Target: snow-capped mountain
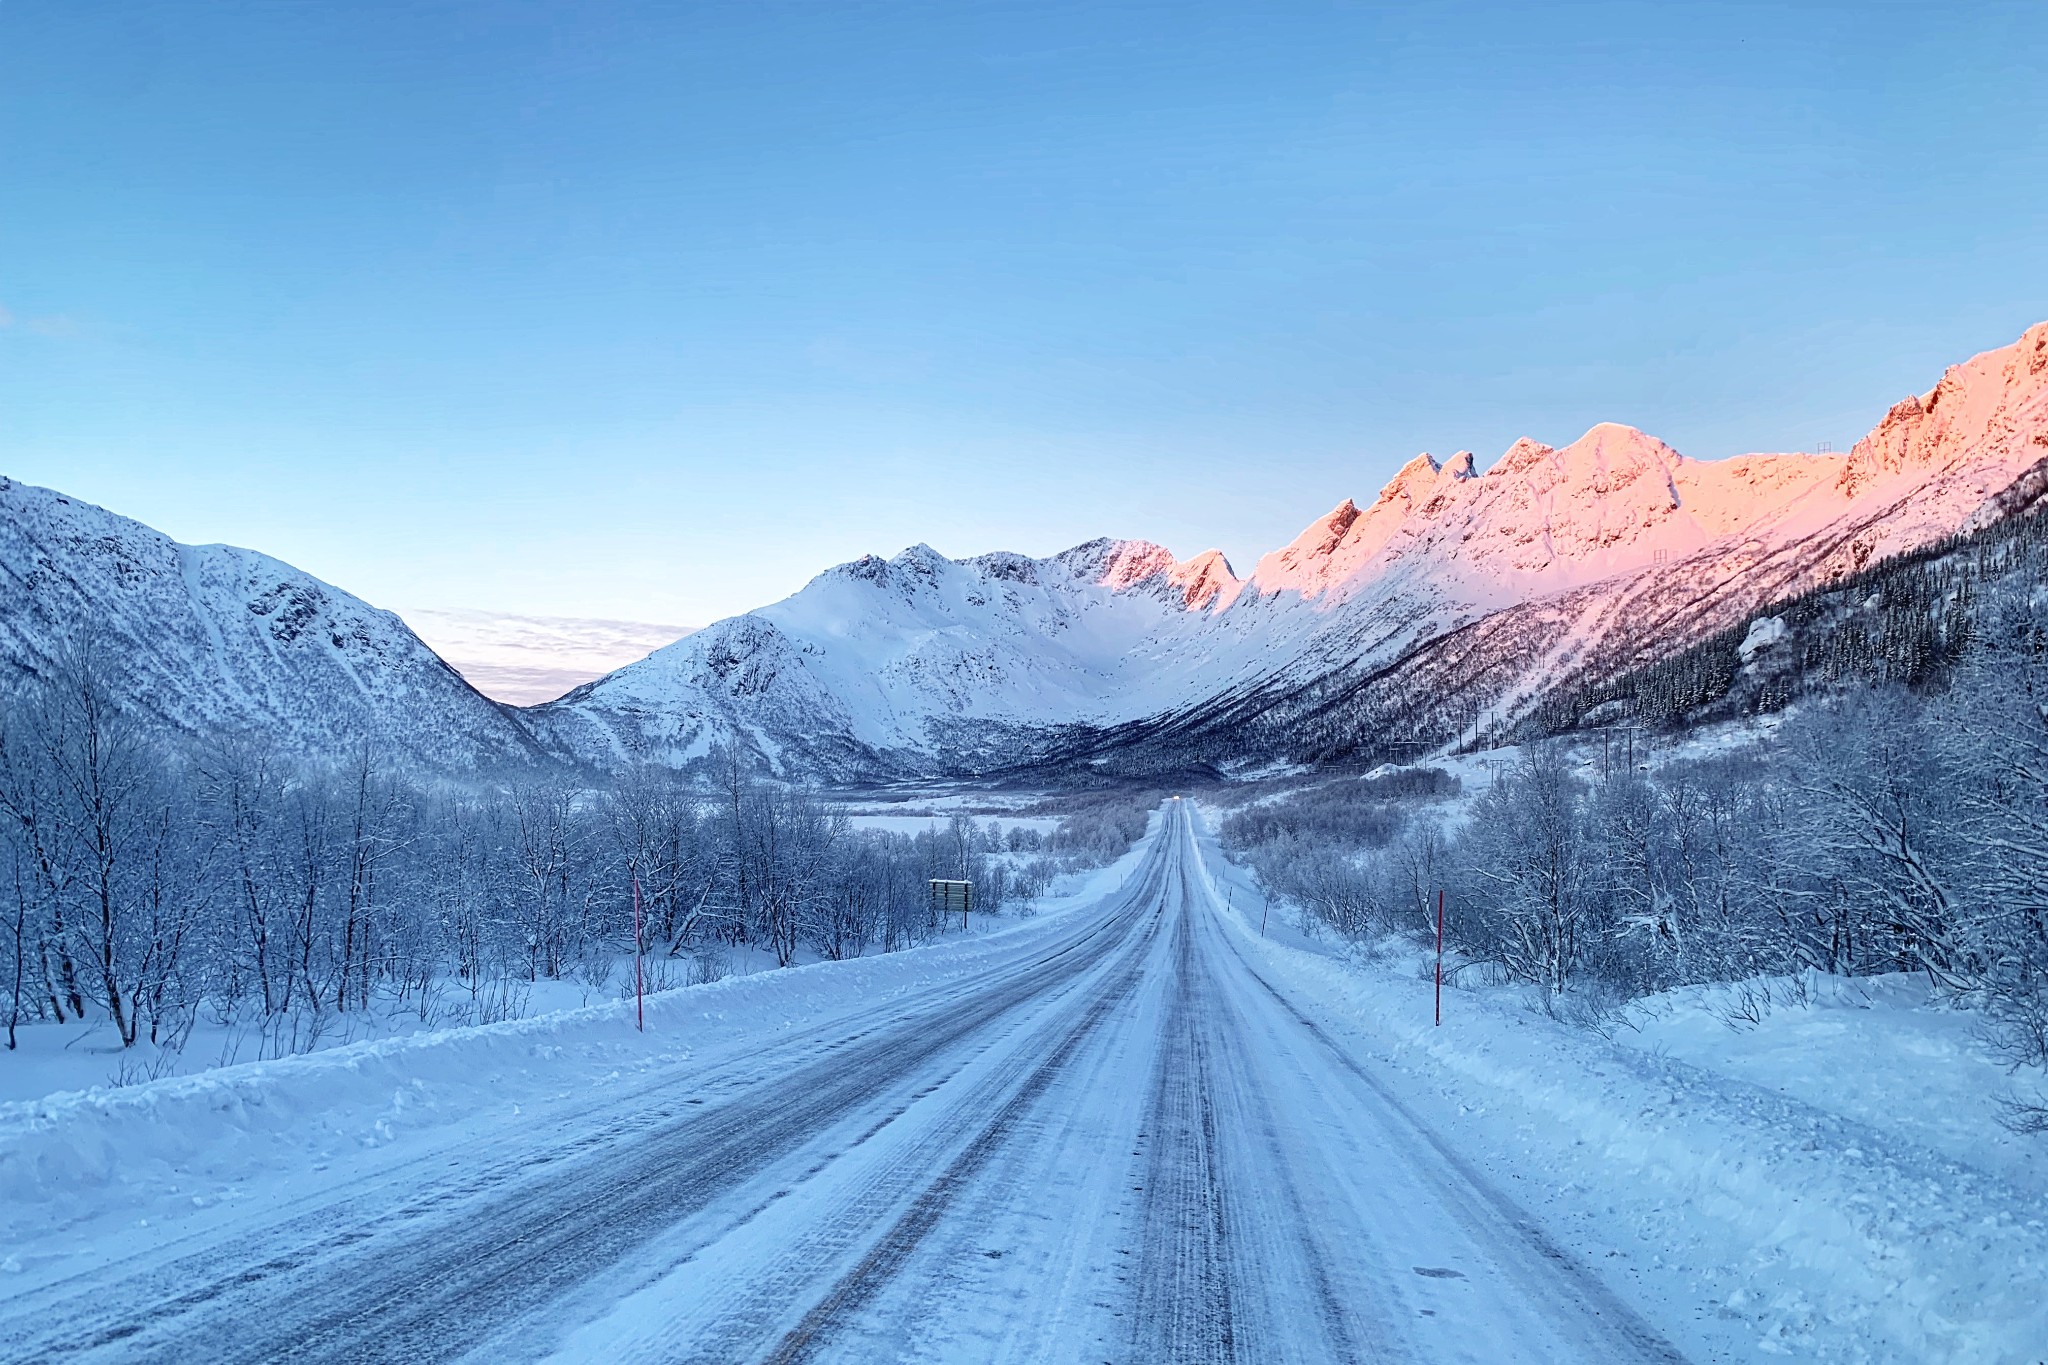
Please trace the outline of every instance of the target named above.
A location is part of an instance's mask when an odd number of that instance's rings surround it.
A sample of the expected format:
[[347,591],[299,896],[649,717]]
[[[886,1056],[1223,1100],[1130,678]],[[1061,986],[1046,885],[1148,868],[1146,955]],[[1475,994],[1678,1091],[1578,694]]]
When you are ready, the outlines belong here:
[[789,600],[717,624],[529,714],[543,735],[595,763],[627,760],[686,761],[733,737],[786,771],[844,776],[1003,767],[1046,749],[1049,740],[1073,727],[1111,723],[1166,706],[1178,695],[1172,647],[1203,648],[1210,614],[1242,586],[1214,551],[1184,563],[1147,542],[1097,540],[1044,560],[1003,552],[955,562],[920,544],[889,560],[871,556],[827,570]]
[[1184,561],[1145,541],[1097,540],[1043,560],[1003,552],[952,561],[924,546],[831,568],[787,600],[710,626],[546,705],[519,710],[482,698],[395,617],[275,560],[243,549],[182,546],[146,527],[59,494],[0,479],[0,677],[41,671],[89,625],[120,659],[133,707],[178,731],[257,730],[304,752],[335,753],[365,736],[435,765],[470,767],[551,755],[597,765],[689,762],[733,742],[784,774],[845,781],[1088,767],[1142,771],[1366,756],[1446,743],[1476,724],[1517,718],[1741,624],[1764,608],[1887,557],[2029,510],[2048,489],[2048,322],[2009,345],[1952,368],[1930,392],[1903,400],[1848,454],[1767,454],[1699,462],[1632,428],[1602,424],[1561,448],[1522,439],[1482,473],[1469,453],[1410,461],[1368,506],[1345,500],[1242,577],[1214,550]]
[[271,557],[234,547],[181,545],[149,527],[55,492],[0,477],[0,683],[44,672],[86,642],[130,709],[171,730],[192,734],[251,732],[303,753],[335,756],[366,738],[396,753],[443,766],[475,766],[532,758],[540,752],[517,714],[479,695],[395,617]]
[[1345,756],[1400,742],[1440,743],[1483,718],[1514,718],[1563,684],[1621,670],[1737,623],[1746,613],[1882,558],[2018,511],[2039,495],[2048,451],[2048,323],[1951,370],[1930,393],[1902,401],[1848,454],[1767,454],[1699,462],[1632,428],[1604,423],[1561,449],[1522,439],[1482,474],[1470,454],[1412,460],[1366,508],[1345,500],[1241,580],[1215,551],[1184,562],[1146,542],[1097,541],[1042,561],[1002,553],[953,562],[924,547],[832,568],[786,601],[718,624],[529,714],[547,740],[591,761],[686,761],[725,739],[742,743],[782,770],[840,777],[1000,771],[1054,762],[1143,767]]

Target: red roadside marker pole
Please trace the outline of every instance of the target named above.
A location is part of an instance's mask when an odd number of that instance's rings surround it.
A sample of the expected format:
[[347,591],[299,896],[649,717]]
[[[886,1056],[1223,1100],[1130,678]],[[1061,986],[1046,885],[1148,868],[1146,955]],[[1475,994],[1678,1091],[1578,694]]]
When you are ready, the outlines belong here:
[[1443,947],[1444,907],[1445,893],[1440,889],[1437,911],[1437,949],[1435,983],[1435,1026],[1441,1026],[1441,1002]]
[[642,906],[640,885],[636,874],[632,880],[634,898],[636,951],[635,960],[636,995],[636,1023],[639,1030],[644,1032],[644,979],[642,967],[643,951]]

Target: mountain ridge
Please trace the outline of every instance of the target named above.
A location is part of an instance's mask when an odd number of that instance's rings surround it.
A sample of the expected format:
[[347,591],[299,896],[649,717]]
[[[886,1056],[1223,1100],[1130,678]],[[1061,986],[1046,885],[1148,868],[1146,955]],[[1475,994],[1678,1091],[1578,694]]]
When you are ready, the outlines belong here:
[[481,768],[545,757],[527,727],[506,709],[478,693],[395,616],[268,555],[236,547],[185,545],[133,520],[61,493],[0,476],[0,682],[52,676],[83,645],[118,690],[123,707],[156,727],[184,736],[257,735],[298,751],[336,756],[363,741],[442,766]]
[[[1482,473],[1471,454],[1414,457],[1363,507],[1348,497],[1238,579],[1220,555],[1181,561],[1149,543],[1098,541],[1039,561],[999,554],[952,562],[918,546],[924,581],[948,580],[952,609],[898,625],[883,656],[863,656],[843,629],[815,629],[815,621],[874,619],[863,603],[813,594],[833,569],[784,602],[747,614],[777,624],[773,668],[756,691],[711,697],[684,641],[537,711],[540,724],[571,752],[686,763],[722,735],[755,748],[772,766],[833,734],[827,769],[954,776],[1153,749],[1159,762],[1249,762],[1248,737],[1277,753],[1337,758],[1363,749],[1371,725],[1399,724],[1447,739],[1456,728],[1379,678],[1406,658],[1471,711],[1525,712],[1546,690],[1713,632],[1763,602],[1998,515],[1998,501],[2048,449],[2048,323],[1950,369],[1929,392],[1900,401],[1849,454],[1756,454],[1696,461],[1634,427],[1602,422],[1561,448],[1523,437]],[[1303,742],[1286,727],[1320,725],[1336,696],[1363,712],[1341,738]],[[1100,652],[1074,655],[1075,621],[1111,618]],[[1023,635],[1041,639],[1058,666],[1016,658],[1003,644]],[[1005,608],[1000,584],[1028,584],[1059,599]],[[964,761],[960,731],[976,726],[994,765]],[[876,679],[888,723],[873,724]],[[1470,677],[1441,663],[1455,654]]]
[[180,545],[150,528],[58,493],[0,478],[0,677],[45,673],[80,621],[95,621],[121,650],[135,709],[174,731],[255,730],[312,753],[370,738],[451,768],[552,761],[689,765],[730,743],[784,776],[856,782],[1104,768],[1135,771],[1359,758],[1392,744],[1449,743],[1484,717],[1506,720],[1738,624],[1743,615],[1871,563],[2031,508],[2048,487],[2048,322],[1949,369],[1932,389],[1897,402],[1849,452],[1692,459],[1635,427],[1603,422],[1562,447],[1522,437],[1481,473],[1471,452],[1412,458],[1365,505],[1347,497],[1241,576],[1215,549],[1183,559],[1151,541],[1099,538],[1040,559],[1001,550],[954,561],[923,544],[826,568],[789,598],[719,622],[540,706],[507,708],[479,695],[395,617],[256,551]]

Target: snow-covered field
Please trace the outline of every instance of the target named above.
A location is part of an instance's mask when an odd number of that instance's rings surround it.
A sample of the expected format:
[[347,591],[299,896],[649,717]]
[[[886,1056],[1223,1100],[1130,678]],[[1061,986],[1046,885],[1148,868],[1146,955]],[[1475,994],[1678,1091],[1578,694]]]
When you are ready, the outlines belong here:
[[1845,979],[1810,973],[1804,978],[1783,978],[1670,992],[1635,1004],[1612,1030],[1615,1043],[1754,1085],[2012,1183],[2032,1196],[2048,1196],[2048,1142],[2013,1132],[1999,1123],[2001,1098],[2022,1085],[1983,1041],[1980,1016],[1937,997],[1924,976],[1900,975]]
[[[1931,1007],[1907,982],[1813,983],[1767,1008],[1702,991],[1651,1000],[1610,1039],[1536,1015],[1509,991],[1451,990],[1440,1029],[1413,960],[1353,961],[1274,914],[1261,935],[1259,894],[1177,802],[1142,845],[1037,915],[911,952],[730,979],[654,997],[644,1035],[619,1001],[488,1027],[381,1040],[156,1082],[0,1104],[0,1358],[416,1358],[1006,1360],[1616,1360],[2039,1361],[2048,1331],[2048,1222],[2038,1150],[1994,1128],[1985,1094],[1998,1078],[1961,1017]],[[1739,1008],[1761,1021],[1737,1031],[1722,1019]]]
[[[201,1011],[178,1047],[156,1047],[146,1039],[123,1049],[112,1026],[99,1014],[81,1022],[21,1024],[15,1051],[0,1054],[0,1103],[38,1099],[61,1092],[127,1087],[158,1079],[193,1076],[236,1065],[358,1045],[427,1037],[473,1023],[472,1004],[459,984],[443,981],[423,1014],[416,999],[397,1003],[380,1000],[373,1008],[340,1014],[328,1010],[317,1028],[302,1016],[285,1020],[297,1033],[266,1035],[255,1021],[219,1017],[210,1009]],[[504,1022],[529,1021],[631,999],[635,968],[630,952],[610,959],[601,980],[589,968],[558,979],[501,981],[491,987],[491,1004]],[[775,953],[759,945],[712,945],[702,960],[650,953],[643,963],[645,988],[651,995],[706,978],[727,979],[777,971]],[[1006,910],[1013,917],[1070,903],[1070,892]],[[978,917],[963,932],[972,938],[1003,928],[1003,922]],[[806,966],[822,960],[815,947],[800,945],[791,965]],[[935,938],[962,937],[961,926],[952,923]]]
[[[855,828],[870,828],[911,835],[935,829],[944,830],[952,816],[934,811],[906,813],[859,811],[848,816]],[[977,825],[984,827],[993,822],[1005,831],[1015,828],[1028,829],[1044,834],[1052,832],[1060,823],[1057,817],[991,814],[971,816]]]
[[2048,1143],[2012,1134],[1996,1123],[1996,1101],[2012,1082],[1976,1038],[1971,1016],[1935,1004],[1917,979],[1781,981],[1675,992],[1634,1005],[1602,1034],[1544,1017],[1518,990],[1446,988],[1443,1025],[1436,1026],[1429,960],[1403,953],[1365,961],[1275,910],[1258,936],[1259,891],[1210,845],[1208,865],[1227,883],[1252,950],[1424,1112],[1439,1115],[1465,1154],[1503,1181],[1582,1259],[1621,1266],[1642,1299],[1709,1316],[1747,1354],[1821,1360],[2035,1362],[2048,1357]]
[[[0,1059],[0,1074],[17,1059],[28,1082],[56,1079],[46,1092],[0,1101],[0,1267],[17,1274],[35,1265],[65,1269],[84,1247],[78,1230],[99,1226],[141,1243],[136,1230],[183,1225],[199,1209],[280,1198],[263,1180],[280,1177],[292,1194],[340,1184],[402,1159],[415,1141],[490,1130],[536,1106],[577,1110],[647,1072],[740,1054],[792,1029],[869,1010],[894,999],[984,971],[1086,904],[1124,873],[1120,864],[1076,877],[1029,916],[986,920],[921,950],[776,971],[758,970],[646,998],[647,1032],[636,1031],[633,1000],[615,998],[484,1027],[403,1032],[270,1061],[247,1062],[123,1087],[104,1083],[111,1059],[94,1054]],[[585,992],[571,983],[552,983],[557,992]],[[35,1042],[46,1047],[58,1030],[48,1029]],[[68,1234],[62,1245],[45,1239],[49,1231]]]

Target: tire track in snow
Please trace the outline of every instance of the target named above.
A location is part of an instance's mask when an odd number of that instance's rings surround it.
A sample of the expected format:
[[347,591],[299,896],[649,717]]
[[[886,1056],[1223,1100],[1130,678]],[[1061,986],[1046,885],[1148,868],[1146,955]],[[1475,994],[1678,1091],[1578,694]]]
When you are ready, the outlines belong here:
[[764,1359],[770,1365],[795,1365],[816,1359],[829,1343],[834,1329],[859,1313],[893,1279],[970,1184],[983,1172],[1032,1106],[1036,1104],[1105,1020],[1128,1000],[1138,983],[1149,934],[1133,954],[1131,963],[1106,985],[1047,1057],[1030,1074],[952,1163],[918,1195],[909,1208],[849,1273],[841,1277]]
[[1429,1155],[1429,1161],[1405,1163],[1427,1182],[1435,1196],[1476,1244],[1487,1247],[1495,1264],[1512,1279],[1522,1300],[1551,1310],[1544,1316],[1561,1332],[1578,1337],[1583,1359],[1683,1365],[1685,1355],[1535,1224],[1532,1218],[1459,1154],[1435,1131],[1261,974],[1235,945],[1231,945],[1231,969],[1242,972],[1287,1019],[1301,1028],[1346,1076],[1356,1081],[1374,1108],[1389,1117]]
[[1194,952],[1183,883],[1173,929],[1172,969],[1175,976],[1144,1129],[1143,1209],[1130,1358],[1208,1365],[1240,1359],[1230,1270],[1229,1219],[1218,1157],[1217,1131],[1193,986]]
[[443,1188],[366,1226],[332,1228],[295,1245],[219,1250],[153,1277],[160,1283],[185,1275],[177,1292],[120,1297],[112,1313],[85,1304],[4,1343],[9,1357],[43,1360],[110,1352],[125,1360],[393,1360],[444,1359],[472,1346],[462,1332],[488,1331],[565,1292],[867,1105],[877,1096],[1016,1009],[1086,974],[1126,941],[1147,902],[1157,897],[1165,862],[1163,849],[1131,880],[1118,907],[1089,933],[1038,960],[986,995],[967,996],[935,1019],[923,1016],[763,1084],[714,1108],[682,1112],[673,1123],[639,1131],[636,1146],[596,1148],[589,1138],[527,1158],[524,1175],[559,1173],[546,1181],[498,1182],[483,1194]]
[[1363,1317],[1346,1305],[1330,1274],[1331,1256],[1303,1199],[1294,1171],[1295,1153],[1282,1141],[1276,1122],[1275,1077],[1253,1074],[1245,1054],[1246,1022],[1211,967],[1213,929],[1197,915],[1193,895],[1183,875],[1183,914],[1194,947],[1189,956],[1187,992],[1200,1005],[1202,1080],[1223,1116],[1223,1144],[1239,1186],[1251,1186],[1248,1176],[1258,1173],[1258,1196],[1230,1202],[1229,1270],[1235,1282],[1247,1288],[1236,1295],[1235,1331],[1240,1358],[1259,1361],[1352,1362],[1366,1359],[1358,1338],[1370,1338],[1374,1362],[1412,1358],[1412,1350],[1395,1342],[1382,1320]]

